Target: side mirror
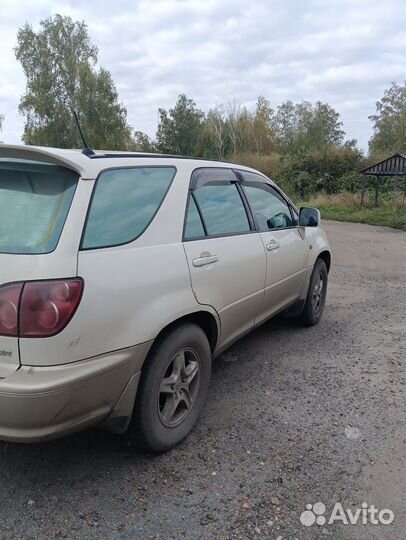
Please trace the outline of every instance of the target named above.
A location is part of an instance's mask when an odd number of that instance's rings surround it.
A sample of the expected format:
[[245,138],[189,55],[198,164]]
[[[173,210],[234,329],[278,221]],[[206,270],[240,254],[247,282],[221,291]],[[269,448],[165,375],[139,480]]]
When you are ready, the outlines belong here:
[[301,207],[299,214],[299,225],[306,227],[316,227],[320,224],[321,218],[319,210],[315,208],[307,207]]
[[291,218],[284,213],[282,212],[275,215],[271,218],[266,221],[268,229],[271,229],[284,228],[292,226]]

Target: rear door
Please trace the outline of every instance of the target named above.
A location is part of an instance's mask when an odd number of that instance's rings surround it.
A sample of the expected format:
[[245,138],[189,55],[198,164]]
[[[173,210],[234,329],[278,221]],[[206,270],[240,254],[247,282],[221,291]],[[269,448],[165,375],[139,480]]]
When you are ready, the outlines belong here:
[[266,265],[265,250],[259,234],[254,231],[254,226],[245,206],[238,180],[231,169],[219,168],[202,168],[194,171],[191,181],[184,232],[184,247],[189,266],[193,291],[198,302],[214,307],[219,314],[221,322],[221,345],[226,346],[241,334],[254,326],[254,321],[263,300]]
[[296,217],[292,212],[289,204],[280,192],[269,183],[262,176],[248,172],[241,172],[243,189],[252,209],[254,218],[266,251],[267,267],[264,300],[257,318],[257,324],[292,303],[298,298],[305,283],[307,254],[309,247],[305,236],[298,226]]

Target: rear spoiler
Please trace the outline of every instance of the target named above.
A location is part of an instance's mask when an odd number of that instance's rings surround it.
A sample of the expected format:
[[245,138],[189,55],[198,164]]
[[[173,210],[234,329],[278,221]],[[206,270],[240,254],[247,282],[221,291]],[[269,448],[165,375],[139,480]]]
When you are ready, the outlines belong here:
[[0,143],[0,158],[4,158],[25,159],[47,163],[49,163],[67,168],[75,172],[85,179],[90,179],[93,177],[87,173],[86,163],[90,160],[79,151],[78,151],[74,161],[70,160],[67,156],[70,152],[57,149],[22,145],[10,145]]

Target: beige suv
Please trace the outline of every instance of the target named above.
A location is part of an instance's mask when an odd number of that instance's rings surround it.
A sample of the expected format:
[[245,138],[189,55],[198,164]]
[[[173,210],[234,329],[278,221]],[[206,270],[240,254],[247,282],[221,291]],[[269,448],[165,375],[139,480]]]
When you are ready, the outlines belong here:
[[318,324],[325,302],[331,254],[317,209],[297,208],[272,181],[253,169],[228,163],[161,155],[79,151],[0,144],[0,439],[25,442],[52,438],[98,424],[116,433],[125,433],[138,447],[157,452],[172,448],[188,434],[199,417],[207,395],[212,360],[237,339],[284,309],[307,325]]

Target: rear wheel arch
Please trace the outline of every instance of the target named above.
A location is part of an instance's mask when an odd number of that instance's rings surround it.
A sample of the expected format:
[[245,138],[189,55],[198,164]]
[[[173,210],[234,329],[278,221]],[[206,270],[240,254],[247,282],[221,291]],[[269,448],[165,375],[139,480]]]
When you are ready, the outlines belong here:
[[188,323],[196,324],[198,326],[203,330],[209,342],[211,352],[213,355],[216,349],[219,336],[219,325],[214,315],[207,311],[197,311],[183,316],[169,323],[159,332],[154,341],[156,342],[162,338],[162,336],[171,331],[177,326],[181,324]]

